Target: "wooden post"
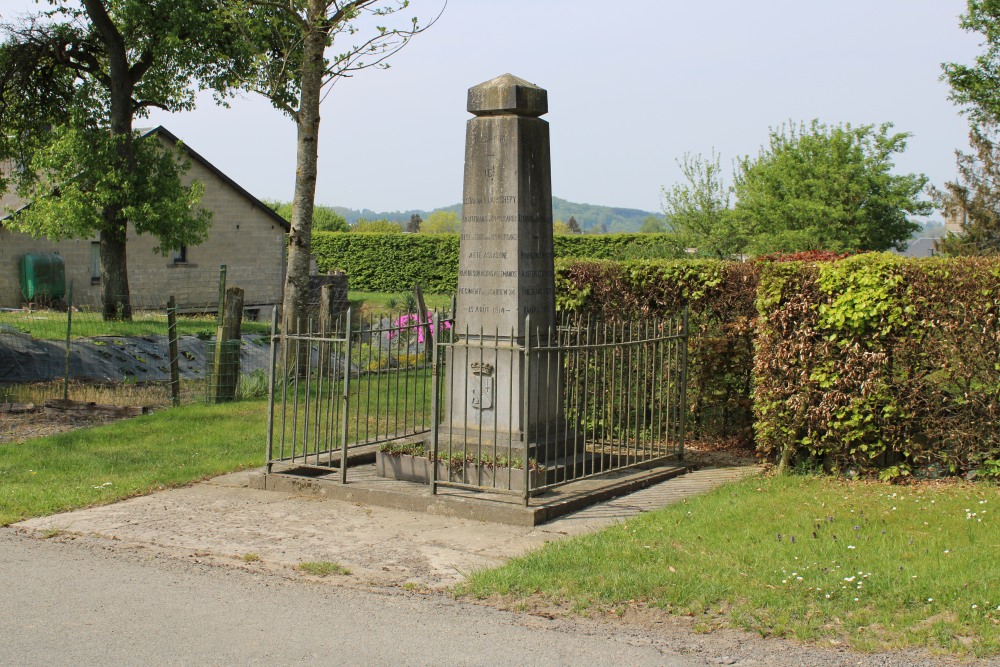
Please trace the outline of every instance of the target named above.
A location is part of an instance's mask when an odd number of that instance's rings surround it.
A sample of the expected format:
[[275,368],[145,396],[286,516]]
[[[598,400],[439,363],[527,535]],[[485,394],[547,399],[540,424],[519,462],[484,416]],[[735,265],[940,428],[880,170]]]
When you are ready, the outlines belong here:
[[168,333],[169,364],[170,368],[170,383],[172,400],[174,407],[179,406],[180,402],[179,361],[178,345],[176,311],[176,303],[175,298],[172,294],[168,300],[167,311]]
[[212,389],[211,400],[217,403],[235,400],[240,372],[240,361],[241,341],[240,334],[244,297],[243,288],[233,287],[225,290],[224,307],[217,332],[211,385]]
[[63,400],[68,401],[68,393],[70,374],[71,342],[72,321],[73,299],[73,281],[70,281],[67,298],[67,324],[65,344],[65,373],[63,387]]
[[319,330],[321,334],[328,334],[334,331],[337,320],[343,311],[345,303],[342,297],[340,286],[331,284],[326,284],[321,286],[319,307]]

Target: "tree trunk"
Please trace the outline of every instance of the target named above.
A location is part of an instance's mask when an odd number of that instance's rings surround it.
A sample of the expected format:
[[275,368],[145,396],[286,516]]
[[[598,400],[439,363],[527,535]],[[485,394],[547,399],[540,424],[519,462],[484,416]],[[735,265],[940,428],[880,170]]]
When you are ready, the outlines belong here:
[[317,176],[319,116],[325,62],[323,57],[326,44],[324,25],[327,1],[309,0],[307,18],[310,27],[304,39],[299,107],[295,117],[297,136],[296,178],[292,206],[291,228],[289,233],[288,260],[283,300],[283,319],[286,331],[305,331],[307,326],[312,222]]
[[[129,68],[128,53],[124,40],[108,14],[104,0],[84,0],[84,7],[99,35],[107,55],[109,77],[106,84],[109,95],[110,134],[114,144],[114,164],[108,167],[116,173],[129,176],[134,172],[135,162],[132,133],[133,107],[132,95],[134,86],[133,75]],[[126,243],[127,221],[123,214],[123,196],[103,207],[103,226],[100,236],[100,258],[103,288],[103,316],[105,320],[119,319],[130,320],[132,312],[127,270]],[[125,184],[119,184],[124,190]]]
[[114,229],[115,221],[115,214],[105,209],[105,226],[100,235],[100,259],[103,307],[102,311],[104,320],[130,320],[132,315],[127,270],[125,228]]

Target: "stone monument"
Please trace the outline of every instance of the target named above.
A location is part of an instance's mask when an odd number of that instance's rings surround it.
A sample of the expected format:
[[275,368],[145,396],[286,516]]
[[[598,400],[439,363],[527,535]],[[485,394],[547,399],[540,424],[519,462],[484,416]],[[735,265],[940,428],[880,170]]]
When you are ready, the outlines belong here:
[[[461,239],[455,326],[458,341],[450,353],[444,429],[453,437],[485,447],[515,445],[528,440],[522,430],[527,427],[532,445],[541,445],[541,437],[554,437],[561,422],[558,357],[552,354],[532,358],[527,365],[532,399],[524,420],[525,360],[516,348],[555,327],[555,305],[549,125],[539,117],[547,112],[547,91],[508,73],[469,89],[467,110],[475,116],[467,122]],[[531,332],[525,329],[528,315]]]

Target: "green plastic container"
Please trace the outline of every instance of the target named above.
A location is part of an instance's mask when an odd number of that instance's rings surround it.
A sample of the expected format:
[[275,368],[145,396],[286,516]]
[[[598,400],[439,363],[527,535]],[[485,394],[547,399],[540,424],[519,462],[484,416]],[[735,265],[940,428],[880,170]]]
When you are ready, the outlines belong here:
[[62,299],[66,293],[65,269],[63,259],[60,255],[52,253],[30,253],[23,256],[20,263],[20,285],[22,293],[26,301],[31,302],[42,300],[55,300]]

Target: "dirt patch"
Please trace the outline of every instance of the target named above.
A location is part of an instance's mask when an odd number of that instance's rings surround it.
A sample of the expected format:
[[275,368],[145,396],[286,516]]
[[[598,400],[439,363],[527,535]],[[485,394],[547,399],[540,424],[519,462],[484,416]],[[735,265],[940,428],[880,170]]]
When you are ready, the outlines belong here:
[[81,428],[86,428],[118,421],[123,418],[103,415],[87,417],[79,416],[39,408],[33,411],[18,414],[0,413],[0,445],[13,444],[20,444],[30,439],[53,435]]

